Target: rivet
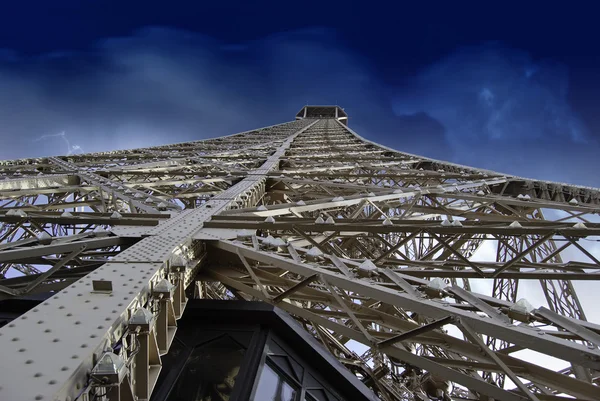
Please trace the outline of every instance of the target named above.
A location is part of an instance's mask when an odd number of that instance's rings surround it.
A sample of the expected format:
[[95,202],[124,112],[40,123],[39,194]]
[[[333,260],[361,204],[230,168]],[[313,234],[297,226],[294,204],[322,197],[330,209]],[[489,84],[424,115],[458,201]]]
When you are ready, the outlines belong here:
[[34,377],[41,377],[42,375],[42,373],[38,372],[34,374]]
[[35,400],[42,400],[43,398],[43,396],[41,395],[37,395],[35,398]]
[[83,344],[82,343],[81,348],[87,348],[87,344]]
[[28,360],[24,363],[27,364],[32,364],[33,362],[33,360]]
[[63,366],[61,369],[61,371],[65,371],[69,369],[67,366]]
[[15,324],[12,323],[7,326],[9,327],[15,327]]
[[75,324],[76,325],[78,325],[82,323],[80,321],[76,321]]
[[72,313],[67,313],[66,316],[68,317],[72,316]]
[[78,355],[72,355],[71,359],[77,359],[78,357]]
[[38,324],[43,324],[44,322],[45,321],[41,320],[36,323]]
[[17,351],[19,352],[24,352],[27,350],[24,348],[22,348]]
[[59,342],[60,341],[59,338],[55,338],[51,341],[55,342]]
[[51,385],[52,385],[56,384],[56,380],[51,380],[47,383]]
[[48,329],[44,330],[45,333],[47,333],[51,332],[51,329]]
[[13,339],[12,337],[12,341],[17,341],[20,339],[18,337],[14,337]]

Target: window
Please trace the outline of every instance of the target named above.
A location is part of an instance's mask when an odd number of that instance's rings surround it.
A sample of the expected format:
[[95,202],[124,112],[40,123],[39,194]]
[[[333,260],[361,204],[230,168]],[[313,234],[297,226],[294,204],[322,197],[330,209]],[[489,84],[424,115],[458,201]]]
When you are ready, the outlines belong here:
[[278,373],[266,363],[265,363],[261,372],[255,394],[253,400],[256,401],[295,401],[296,399],[297,391],[282,375]]
[[227,334],[200,346],[193,350],[175,386],[169,395],[168,401],[229,401],[244,355],[245,348]]

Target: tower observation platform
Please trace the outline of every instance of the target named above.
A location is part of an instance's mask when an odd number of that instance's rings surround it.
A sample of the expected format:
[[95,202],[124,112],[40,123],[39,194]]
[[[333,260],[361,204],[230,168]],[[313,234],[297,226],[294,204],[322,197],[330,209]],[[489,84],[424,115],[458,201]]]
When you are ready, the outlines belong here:
[[297,113],[296,118],[297,120],[309,118],[311,119],[320,118],[332,118],[337,120],[343,124],[348,126],[348,116],[344,109],[339,106],[310,106],[305,106]]
[[460,400],[555,401],[600,400],[600,320],[594,291],[600,281],[599,189],[519,177],[402,152],[365,139],[348,126],[348,114],[338,106],[304,106],[292,121],[218,138],[133,149],[0,161],[0,401],[363,401],[443,401]]

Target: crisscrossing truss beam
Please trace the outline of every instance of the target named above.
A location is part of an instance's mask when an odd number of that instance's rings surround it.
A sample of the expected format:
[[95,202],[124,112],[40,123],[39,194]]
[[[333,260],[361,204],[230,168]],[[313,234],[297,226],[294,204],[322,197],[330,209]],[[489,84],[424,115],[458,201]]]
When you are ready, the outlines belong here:
[[[188,298],[262,300],[287,311],[332,354],[383,400],[470,399],[523,400],[600,399],[600,327],[596,310],[584,310],[585,298],[579,299],[576,289],[599,280],[600,193],[597,189],[517,177],[400,152],[366,140],[347,127],[347,114],[337,106],[306,106],[294,121],[219,138],[140,149],[0,162],[0,310],[5,325],[0,330],[0,399],[7,400],[149,399],[161,369],[161,355],[167,353]],[[35,304],[26,314],[14,305]]]

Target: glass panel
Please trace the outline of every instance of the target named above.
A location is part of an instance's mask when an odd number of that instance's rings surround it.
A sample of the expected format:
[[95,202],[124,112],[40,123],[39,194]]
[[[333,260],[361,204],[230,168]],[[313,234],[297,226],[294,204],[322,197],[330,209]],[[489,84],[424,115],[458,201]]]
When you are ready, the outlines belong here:
[[241,365],[245,349],[229,336],[223,336],[194,350],[187,362],[176,384],[166,400],[170,401],[228,401]]
[[256,401],[295,401],[297,392],[290,384],[285,381],[285,379],[266,364],[264,364],[253,400]]

